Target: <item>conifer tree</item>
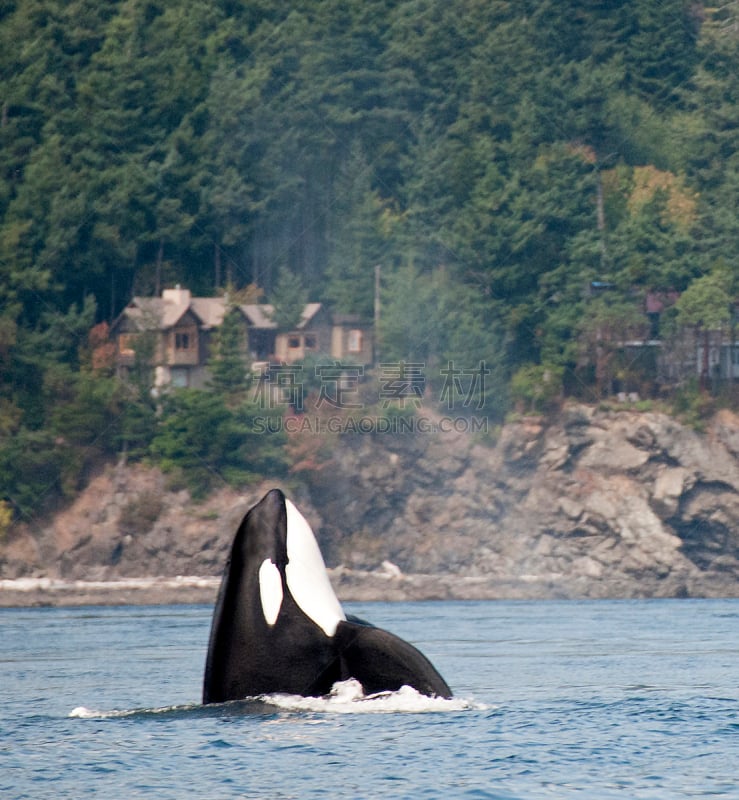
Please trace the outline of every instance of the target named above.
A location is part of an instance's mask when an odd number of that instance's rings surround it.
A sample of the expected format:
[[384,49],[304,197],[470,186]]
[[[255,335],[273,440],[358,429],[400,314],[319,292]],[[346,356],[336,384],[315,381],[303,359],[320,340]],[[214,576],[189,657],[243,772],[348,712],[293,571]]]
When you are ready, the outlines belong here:
[[214,351],[209,363],[211,375],[210,382],[211,390],[228,398],[232,398],[244,392],[250,385],[249,375],[248,352],[245,339],[244,319],[237,307],[231,305],[226,311],[214,338]]
[[280,271],[279,278],[271,297],[271,302],[273,307],[272,318],[280,330],[287,330],[294,329],[300,321],[306,304],[308,300],[308,294],[301,277],[284,266]]

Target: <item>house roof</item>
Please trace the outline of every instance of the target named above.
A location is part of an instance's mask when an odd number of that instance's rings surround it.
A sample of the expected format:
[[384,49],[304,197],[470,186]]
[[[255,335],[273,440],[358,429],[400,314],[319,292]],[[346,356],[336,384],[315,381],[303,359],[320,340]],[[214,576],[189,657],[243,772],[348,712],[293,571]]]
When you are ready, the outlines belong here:
[[301,315],[301,319],[298,323],[297,328],[302,329],[306,327],[313,319],[321,309],[322,305],[321,303],[307,303]]
[[204,327],[209,328],[218,327],[222,322],[227,309],[227,305],[224,298],[212,298],[196,297],[191,299],[190,307],[201,321]]
[[178,322],[189,308],[189,304],[177,304],[169,303],[160,298],[152,298],[134,297],[130,304],[125,308],[122,314],[134,323],[137,328],[143,331],[170,328]]
[[[188,312],[193,313],[204,329],[219,327],[228,308],[227,300],[222,297],[192,297],[188,291],[177,288],[173,290],[165,290],[162,297],[134,297],[120,315],[119,320],[126,318],[140,331],[155,330],[167,330],[177,325]],[[250,326],[257,329],[273,330],[278,326],[272,318],[273,306],[269,304],[243,304],[238,307]],[[297,329],[303,329],[313,320],[322,308],[321,303],[309,303],[304,307]],[[118,319],[114,326],[118,325]]]
[[[250,305],[243,305],[239,307],[249,323],[255,328],[270,329],[277,329],[277,324],[272,318],[274,307],[270,304],[252,304]],[[297,325],[297,329],[303,329],[311,322],[322,308],[322,303],[308,303],[303,309],[300,320]]]
[[255,328],[266,329],[273,329],[277,327],[275,322],[272,320],[271,315],[273,311],[273,306],[268,304],[244,304],[239,307],[250,325]]

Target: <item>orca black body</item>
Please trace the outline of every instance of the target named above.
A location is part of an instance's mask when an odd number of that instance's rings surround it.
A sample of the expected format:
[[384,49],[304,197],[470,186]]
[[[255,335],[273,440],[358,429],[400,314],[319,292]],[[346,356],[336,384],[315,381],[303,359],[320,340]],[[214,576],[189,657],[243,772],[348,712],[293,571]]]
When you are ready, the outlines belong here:
[[234,539],[214,612],[204,677],[203,703],[217,703],[277,692],[310,696],[327,695],[335,682],[353,678],[361,683],[365,692],[395,691],[405,684],[429,696],[452,697],[451,689],[424,655],[399,637],[355,618],[347,618],[330,585],[320,551],[308,523],[280,490],[272,490],[247,513]]

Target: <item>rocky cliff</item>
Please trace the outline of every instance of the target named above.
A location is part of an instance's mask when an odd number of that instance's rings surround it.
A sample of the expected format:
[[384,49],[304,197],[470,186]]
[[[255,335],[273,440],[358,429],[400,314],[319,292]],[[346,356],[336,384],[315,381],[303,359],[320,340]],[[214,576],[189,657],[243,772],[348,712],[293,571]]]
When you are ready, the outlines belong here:
[[[285,488],[299,503],[317,531],[338,592],[344,599],[405,598],[739,596],[739,416],[723,411],[699,434],[663,414],[572,405],[553,420],[527,418],[505,425],[496,441],[481,441],[479,435],[431,432],[412,435],[344,434],[321,469],[297,474]],[[111,580],[135,576],[218,575],[240,517],[267,487],[258,485],[241,494],[225,489],[196,505],[185,492],[169,493],[160,473],[142,467],[117,465],[97,476],[75,503],[48,523],[21,528],[0,547],[0,577],[44,576],[64,579]]]
[[407,573],[452,573],[466,578],[444,589],[454,595],[540,597],[607,597],[736,595],[739,584],[739,418],[723,411],[712,423],[707,434],[697,434],[662,414],[625,411],[605,412],[583,406],[571,406],[551,425],[535,418],[506,425],[494,447],[452,434],[391,440],[379,451],[376,442],[365,440],[336,454],[337,468],[312,492],[323,518],[323,530],[332,562],[366,570],[386,558]]

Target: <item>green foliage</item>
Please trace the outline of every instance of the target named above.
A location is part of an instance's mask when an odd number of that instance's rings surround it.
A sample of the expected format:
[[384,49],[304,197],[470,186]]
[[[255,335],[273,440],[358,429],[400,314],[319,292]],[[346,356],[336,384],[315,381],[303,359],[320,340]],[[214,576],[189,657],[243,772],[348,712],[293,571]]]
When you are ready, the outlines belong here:
[[247,484],[264,476],[278,476],[284,473],[286,466],[280,445],[284,444],[281,434],[263,432],[255,419],[266,414],[248,400],[232,410],[227,406],[224,398],[216,394],[198,390],[177,390],[167,396],[160,425],[152,441],[150,451],[152,458],[164,471],[173,475],[174,479],[183,481],[194,497],[201,498],[212,489],[224,484],[236,486]]
[[96,463],[116,454],[123,411],[122,387],[109,374],[93,372],[90,368],[88,334],[95,317],[95,303],[89,298],[79,307],[72,306],[66,313],[47,310],[41,313],[34,328],[18,327],[5,357],[4,383],[0,385],[0,496],[9,502],[18,517],[27,519],[54,506],[60,498],[73,496]]
[[507,364],[504,333],[495,316],[472,288],[454,283],[446,270],[440,269],[428,274],[409,263],[390,275],[385,284],[379,331],[380,362],[410,362],[422,365],[427,384],[437,396],[444,395],[444,402],[454,407],[485,408],[503,413]]
[[13,520],[13,513],[10,504],[5,500],[0,500],[0,544],[3,543],[12,524]]
[[388,225],[388,217],[381,197],[373,185],[373,170],[356,142],[341,168],[336,187],[337,197],[334,213],[335,220],[331,236],[331,248],[326,269],[327,297],[338,312],[356,314],[365,319],[372,319],[374,311],[375,270],[378,265],[392,263],[389,245],[392,233],[392,225]]
[[584,307],[584,314],[578,324],[580,351],[579,363],[580,367],[592,367],[595,377],[595,389],[598,397],[612,393],[619,361],[617,357],[623,347],[623,342],[631,340],[640,341],[647,338],[646,321],[645,317],[630,299],[616,290],[607,290],[603,296],[594,298]]
[[86,372],[72,373],[63,369],[46,371],[45,389],[50,396],[50,411],[47,426],[57,437],[77,447],[92,448],[108,451],[116,438],[116,426],[119,413],[116,391],[118,387],[117,382]]
[[558,366],[543,364],[528,364],[520,367],[511,378],[510,388],[511,398],[519,411],[531,413],[547,411],[562,397],[563,387],[563,368]]
[[272,318],[279,330],[286,331],[296,328],[301,319],[303,310],[308,299],[308,293],[300,277],[284,267],[280,272],[280,277],[271,296],[273,309]]
[[672,412],[683,424],[688,425],[700,432],[705,431],[705,423],[717,406],[714,399],[700,385],[698,380],[694,376],[677,390],[671,399]]
[[[391,269],[410,254],[424,270],[446,265],[458,280],[486,287],[491,297],[511,302],[510,330],[520,348],[541,321],[528,301],[546,274],[565,262],[571,239],[594,226],[592,177],[598,169],[652,163],[665,170],[686,171],[688,181],[725,201],[705,205],[703,224],[713,226],[726,248],[731,191],[737,172],[732,106],[737,71],[725,6],[699,10],[683,0],[588,7],[574,2],[458,4],[318,1],[296,8],[275,3],[213,5],[194,0],[181,4],[39,0],[30,6],[17,3],[5,13],[0,41],[0,69],[6,84],[0,131],[0,245],[3,291],[27,318],[40,293],[48,304],[66,307],[85,290],[93,292],[105,317],[117,311],[133,285],[153,292],[166,275],[201,293],[230,281],[260,283],[272,294],[281,264],[344,311],[371,313],[373,265]],[[535,347],[520,355],[522,362],[538,354]]]
[[153,399],[149,393],[143,394],[138,394],[129,387],[120,388],[122,408],[118,421],[119,432],[117,442],[117,449],[128,458],[132,460],[140,460],[146,457],[151,442],[156,432],[157,424],[157,415]]
[[693,281],[676,303],[678,324],[690,325],[702,330],[709,329],[719,329],[729,321],[731,296],[727,290],[730,286],[730,277],[727,271],[723,269],[718,269]]
[[243,332],[243,324],[241,314],[234,306],[227,310],[214,338],[214,349],[209,363],[211,374],[210,384],[213,391],[226,397],[237,396],[247,390],[250,384],[249,371],[250,367],[247,356],[247,347]]
[[52,435],[45,431],[32,431],[21,427],[12,437],[1,437],[0,442],[0,496],[13,510],[16,517],[22,520],[32,520],[39,512],[52,508],[63,494],[65,485],[69,484],[68,475],[78,476],[79,464],[73,451],[66,447],[59,446]]
[[152,394],[152,388],[154,380],[154,370],[151,365],[155,347],[155,339],[152,333],[146,332],[138,335],[133,345],[134,351],[134,363],[129,369],[125,383],[117,386],[116,394],[119,407],[117,449],[128,458],[138,460],[145,457],[157,426],[157,418],[155,400]]

